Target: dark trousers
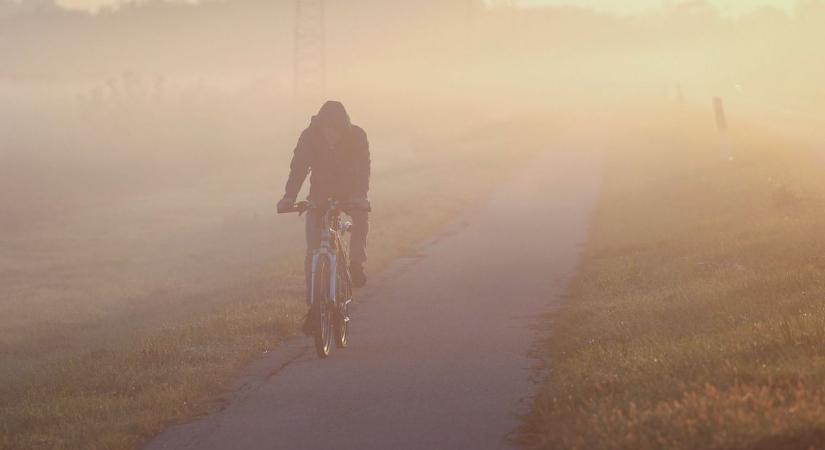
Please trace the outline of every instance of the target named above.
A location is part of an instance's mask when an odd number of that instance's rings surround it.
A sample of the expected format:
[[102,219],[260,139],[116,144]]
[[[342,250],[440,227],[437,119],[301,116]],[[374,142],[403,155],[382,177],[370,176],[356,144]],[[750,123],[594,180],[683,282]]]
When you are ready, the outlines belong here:
[[[365,264],[367,260],[367,239],[369,228],[368,211],[353,211],[348,213],[352,219],[352,227],[350,231],[350,260],[351,264]],[[307,212],[305,232],[307,248],[305,260],[305,274],[307,290],[306,300],[308,305],[310,302],[309,293],[311,288],[312,252],[318,248],[320,244],[320,238],[323,225],[323,217],[315,210],[311,209]]]

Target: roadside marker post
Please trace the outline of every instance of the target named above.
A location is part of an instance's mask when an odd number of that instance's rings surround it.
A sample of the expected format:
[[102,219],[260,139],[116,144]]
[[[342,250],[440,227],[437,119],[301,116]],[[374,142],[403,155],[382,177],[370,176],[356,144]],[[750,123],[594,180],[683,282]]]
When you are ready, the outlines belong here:
[[731,144],[728,132],[728,125],[723,100],[719,97],[714,97],[714,108],[717,128],[720,138],[720,155],[724,160],[732,161],[733,159]]

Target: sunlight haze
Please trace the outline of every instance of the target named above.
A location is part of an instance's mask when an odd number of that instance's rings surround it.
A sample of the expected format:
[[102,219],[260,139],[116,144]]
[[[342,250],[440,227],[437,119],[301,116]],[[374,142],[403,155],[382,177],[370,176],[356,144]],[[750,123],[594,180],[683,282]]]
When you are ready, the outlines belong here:
[[450,449],[825,450],[825,6],[822,0],[0,0],[0,449],[208,450]]
[[[567,5],[590,8],[601,11],[617,12],[621,14],[638,12],[653,9],[663,5],[680,3],[671,1],[655,0],[523,0],[514,2],[521,5],[538,6],[550,5],[559,6]],[[772,6],[788,10],[795,4],[795,0],[711,0],[710,2],[724,14],[733,15],[744,14],[764,6]],[[124,3],[117,0],[55,0],[58,4],[66,8],[95,11],[102,7]]]

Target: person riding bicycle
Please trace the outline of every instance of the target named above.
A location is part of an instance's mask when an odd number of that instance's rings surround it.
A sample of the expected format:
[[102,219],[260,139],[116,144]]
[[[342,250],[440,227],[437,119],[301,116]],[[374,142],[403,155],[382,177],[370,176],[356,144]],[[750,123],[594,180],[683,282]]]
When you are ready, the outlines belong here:
[[[292,208],[307,176],[311,172],[308,200],[313,203],[321,203],[332,197],[349,206],[346,211],[352,218],[350,246],[350,269],[354,287],[363,287],[367,280],[365,269],[367,258],[367,237],[369,229],[368,214],[370,207],[368,198],[371,163],[368,139],[364,130],[353,124],[343,104],[337,101],[327,101],[300,136],[291,161],[290,172],[285,188],[285,194],[278,204],[278,210]],[[307,255],[305,261],[305,271],[308,293],[311,281],[311,254],[319,245],[322,223],[318,211],[311,209],[307,212],[306,225]]]

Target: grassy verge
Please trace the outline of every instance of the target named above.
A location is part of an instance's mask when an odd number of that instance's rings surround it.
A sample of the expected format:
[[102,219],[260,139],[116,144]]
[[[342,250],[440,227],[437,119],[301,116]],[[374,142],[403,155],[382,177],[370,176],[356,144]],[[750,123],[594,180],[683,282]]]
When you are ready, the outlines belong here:
[[545,383],[518,438],[530,448],[714,449],[748,448],[759,449],[822,448],[825,441],[825,209],[824,155],[803,148],[792,140],[755,129],[739,129],[733,143],[738,158],[732,162],[719,160],[713,130],[683,125],[704,123],[684,117],[680,125],[658,121],[645,130],[617,133],[612,141],[617,147],[607,163],[604,189],[588,245],[565,307],[551,318],[553,334],[540,346],[550,366]]
[[[223,303],[209,311],[196,313],[186,322],[169,324],[159,332],[130,334],[109,345],[47,365],[19,382],[0,386],[0,448],[59,448],[114,449],[135,447],[168,425],[209,411],[215,406],[208,400],[238,374],[243,366],[284,339],[295,335],[304,309],[301,255],[294,255],[265,267],[225,292],[235,300]],[[434,233],[463,208],[484,195],[534,153],[547,145],[547,136],[531,122],[514,122],[462,139],[432,143],[417,156],[416,163],[402,169],[377,172],[373,183],[374,203],[371,238],[371,270],[376,271],[415,248],[416,243]]]

